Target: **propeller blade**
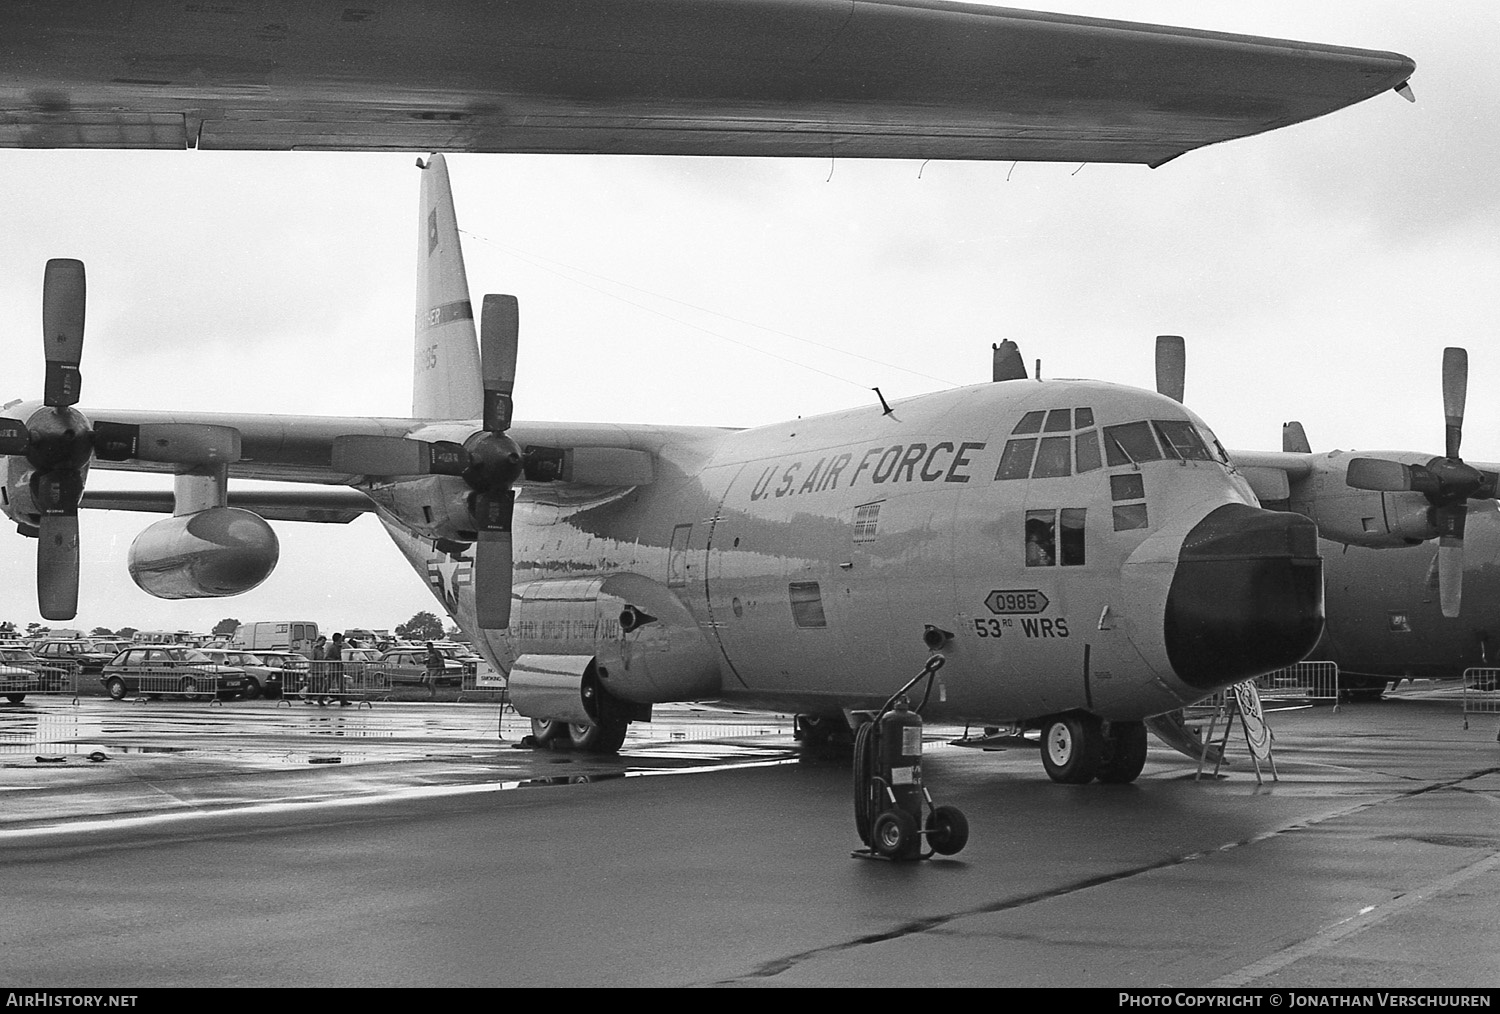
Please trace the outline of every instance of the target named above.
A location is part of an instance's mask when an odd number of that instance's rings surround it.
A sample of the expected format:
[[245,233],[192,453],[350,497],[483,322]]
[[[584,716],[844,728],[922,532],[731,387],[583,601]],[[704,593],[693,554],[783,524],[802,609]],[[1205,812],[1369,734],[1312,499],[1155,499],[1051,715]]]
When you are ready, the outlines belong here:
[[1023,379],[1028,379],[1026,368],[1016,343],[1007,339],[996,345],[992,345],[992,382],[998,382]]
[[1409,491],[1413,489],[1413,471],[1411,467],[1398,462],[1385,459],[1361,457],[1349,460],[1346,472],[1346,483],[1350,488],[1378,491]]
[[102,460],[118,461],[131,460],[198,465],[208,465],[237,462],[241,455],[241,433],[233,427],[198,424],[155,424],[137,425],[106,422],[98,422],[93,427],[95,456]]
[[460,444],[446,441],[430,442],[391,436],[348,435],[335,438],[331,451],[331,464],[335,470],[354,474],[386,476],[438,474],[443,475],[460,475],[468,463],[468,455]]
[[1156,391],[1180,403],[1184,401],[1185,372],[1185,344],[1183,336],[1169,335],[1159,335],[1156,339],[1155,364],[1156,370]]
[[478,623],[483,629],[506,629],[509,623],[513,560],[511,528],[515,495],[509,488],[494,491],[475,493],[472,511],[480,527],[475,548],[474,582]]
[[39,607],[42,617],[49,620],[70,620],[76,616],[79,581],[79,528],[76,509],[72,514],[52,515],[44,514],[40,520],[37,562],[37,590]]
[[1467,505],[1461,503],[1451,506],[1441,507],[1434,511],[1436,525],[1439,531],[1439,544],[1437,558],[1441,609],[1445,617],[1454,618],[1459,616],[1463,575],[1463,547]]
[[46,364],[44,399],[47,407],[71,407],[79,400],[81,385],[79,366],[82,352],[86,288],[83,262],[73,259],[52,259],[47,262],[44,277],[43,306],[44,354]]
[[1446,442],[1447,458],[1459,459],[1463,420],[1465,412],[1468,371],[1468,358],[1465,348],[1449,347],[1444,349],[1442,367],[1442,386],[1446,426]]
[[480,345],[484,392],[484,429],[489,432],[504,432],[511,425],[513,409],[513,392],[517,361],[519,321],[518,300],[512,295],[486,294],[482,302]]
[[1300,421],[1291,421],[1283,424],[1282,447],[1283,452],[1311,453],[1310,444]]
[[25,424],[17,420],[6,418],[0,418],[0,454],[7,455],[22,455],[26,454],[30,446],[29,432]]
[[475,546],[474,582],[477,622],[482,629],[496,630],[508,628],[510,616],[512,584],[512,535],[508,532],[481,532]]

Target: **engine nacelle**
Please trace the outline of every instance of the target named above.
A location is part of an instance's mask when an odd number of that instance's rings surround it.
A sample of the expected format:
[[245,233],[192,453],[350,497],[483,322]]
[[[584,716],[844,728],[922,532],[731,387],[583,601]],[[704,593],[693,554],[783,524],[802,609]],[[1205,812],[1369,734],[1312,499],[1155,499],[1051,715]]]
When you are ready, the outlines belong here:
[[[1346,481],[1349,457],[1345,452],[1331,452],[1315,462],[1313,472],[1293,488],[1289,505],[1291,510],[1303,514],[1317,523],[1320,537],[1339,543],[1370,548],[1397,548],[1436,538],[1439,534],[1433,523],[1431,504],[1423,494],[1411,492],[1384,492],[1351,488]],[[1380,456],[1415,463],[1422,456],[1395,452],[1380,452]]]
[[157,598],[168,599],[221,597],[243,593],[261,584],[273,571],[279,559],[279,541],[269,524],[256,513],[238,508],[217,507],[157,522],[143,531],[133,542],[128,557],[129,572],[138,587]]
[[[517,586],[509,635],[517,655],[595,660],[598,685],[622,701],[646,704],[712,698],[720,692],[722,676],[716,655],[687,608],[670,589],[641,575],[625,573],[602,578],[544,580]],[[512,702],[522,714],[528,714],[516,700],[513,686]],[[549,668],[539,662],[535,667],[540,672]]]

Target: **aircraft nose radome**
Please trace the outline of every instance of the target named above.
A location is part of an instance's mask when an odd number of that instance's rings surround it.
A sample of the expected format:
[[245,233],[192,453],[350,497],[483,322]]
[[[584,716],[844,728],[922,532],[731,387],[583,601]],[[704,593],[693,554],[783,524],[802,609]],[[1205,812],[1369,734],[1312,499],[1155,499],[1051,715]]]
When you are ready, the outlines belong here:
[[1164,634],[1168,657],[1176,674],[1190,686],[1210,691],[1300,661],[1314,648],[1324,625],[1322,562],[1318,555],[1316,524],[1301,515],[1263,510],[1241,504],[1227,504],[1212,511],[1184,538],[1167,599]]

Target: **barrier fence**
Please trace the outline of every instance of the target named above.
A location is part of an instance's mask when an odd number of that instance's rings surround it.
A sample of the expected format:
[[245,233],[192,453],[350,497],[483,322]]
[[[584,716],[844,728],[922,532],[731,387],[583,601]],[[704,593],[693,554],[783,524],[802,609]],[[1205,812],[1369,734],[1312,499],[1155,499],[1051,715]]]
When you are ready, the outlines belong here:
[[1337,711],[1340,698],[1340,670],[1334,662],[1319,661],[1315,662],[1303,662],[1272,672],[1255,680],[1255,685],[1261,698],[1276,701],[1290,699],[1325,700],[1333,702]]
[[0,660],[0,696],[12,703],[21,703],[27,696],[72,696],[76,702],[80,668],[77,662],[24,661]]
[[1468,668],[1463,675],[1462,710],[1463,714],[1464,728],[1468,728],[1468,715],[1473,714],[1500,714],[1500,668]]
[[367,662],[352,662],[313,660],[304,667],[283,669],[282,700],[287,701],[298,699],[322,705],[336,703],[345,705],[364,702],[388,696],[393,686],[393,667]]
[[115,700],[133,699],[139,701],[157,698],[170,698],[219,702],[221,693],[236,695],[243,691],[243,680],[237,679],[226,689],[219,675],[214,672],[163,667],[151,668],[144,667],[125,672],[117,672],[107,676],[105,685],[108,695]]

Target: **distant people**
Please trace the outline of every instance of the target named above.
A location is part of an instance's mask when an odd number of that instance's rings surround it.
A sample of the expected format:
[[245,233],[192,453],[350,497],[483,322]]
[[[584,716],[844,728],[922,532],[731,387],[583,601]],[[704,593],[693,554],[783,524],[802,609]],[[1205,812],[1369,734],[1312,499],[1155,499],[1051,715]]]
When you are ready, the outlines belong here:
[[1026,524],[1026,554],[1025,563],[1027,567],[1042,566],[1053,566],[1055,558],[1052,526],[1037,519],[1027,519]]
[[324,655],[324,659],[336,662],[341,661],[344,644],[342,633],[335,633],[326,646]]
[[437,680],[446,670],[446,658],[432,641],[426,641],[427,654],[426,659],[426,674],[429,687],[430,695],[435,697]]
[[311,658],[314,660],[322,660],[325,656],[327,639],[326,635],[319,635],[313,645]]

